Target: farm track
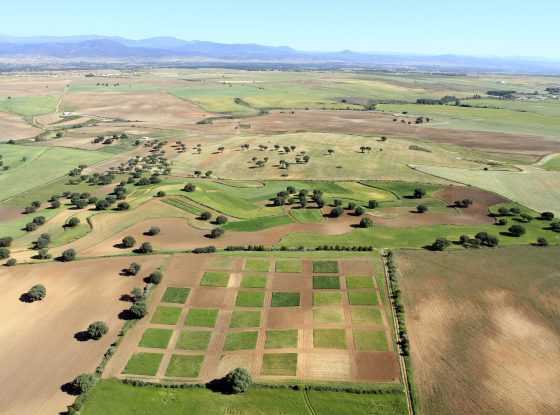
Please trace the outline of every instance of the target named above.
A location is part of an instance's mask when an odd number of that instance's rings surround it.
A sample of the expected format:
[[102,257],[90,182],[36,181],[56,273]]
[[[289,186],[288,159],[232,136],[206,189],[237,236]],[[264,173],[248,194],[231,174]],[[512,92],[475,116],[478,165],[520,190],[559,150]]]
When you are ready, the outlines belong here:
[[304,402],[306,406],[306,407],[311,415],[318,415],[318,414],[313,407],[311,401],[310,402],[309,392],[307,388],[304,388],[303,392]]

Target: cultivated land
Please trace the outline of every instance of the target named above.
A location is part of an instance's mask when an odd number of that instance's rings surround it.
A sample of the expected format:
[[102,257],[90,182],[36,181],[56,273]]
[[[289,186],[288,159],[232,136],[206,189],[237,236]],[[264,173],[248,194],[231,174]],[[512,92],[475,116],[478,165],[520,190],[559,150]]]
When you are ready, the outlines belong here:
[[[560,85],[560,77],[348,71],[263,71],[168,69],[0,74],[0,239],[9,251],[2,249],[3,310],[10,317],[0,326],[6,374],[0,380],[0,413],[59,413],[75,399],[60,388],[80,373],[93,373],[112,341],[120,342],[81,413],[192,413],[407,414],[407,390],[412,387],[412,404],[419,413],[556,413],[556,328],[557,247],[560,243],[559,206],[560,102],[552,90]],[[120,382],[131,378],[152,382],[199,383],[217,379],[236,367],[246,367],[258,382],[392,390],[374,394],[255,388],[241,397],[216,394],[205,389],[140,388]],[[387,286],[381,254],[388,248],[396,252],[400,286]],[[136,322],[129,312],[132,288],[146,289],[147,315]],[[110,332],[99,341],[84,341],[82,331],[94,320],[106,321]],[[33,303],[20,302],[20,295],[39,282],[47,287],[46,299]],[[407,350],[395,335],[408,330],[412,357],[400,358]],[[445,252],[431,252],[435,238],[446,238]],[[73,248],[77,260],[61,263],[61,256]],[[148,275],[158,267],[163,275],[158,285]],[[133,261],[142,266],[135,276],[126,271]],[[190,251],[210,246],[219,252],[194,254]],[[405,326],[394,326],[393,310],[397,312]],[[496,98],[495,91],[516,91]]]
[[481,413],[506,414],[556,414],[560,408],[557,391],[559,387],[560,328],[558,318],[560,285],[557,248],[500,248],[497,252],[479,251],[436,253],[406,251],[397,255],[407,316],[407,325],[410,337],[412,360],[420,413],[430,414]]

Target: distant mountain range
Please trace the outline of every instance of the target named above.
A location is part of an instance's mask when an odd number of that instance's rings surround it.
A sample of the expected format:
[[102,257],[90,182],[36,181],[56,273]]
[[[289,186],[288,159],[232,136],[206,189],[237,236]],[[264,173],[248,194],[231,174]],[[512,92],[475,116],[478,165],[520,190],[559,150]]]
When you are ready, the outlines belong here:
[[20,37],[0,36],[0,62],[15,64],[33,59],[36,64],[42,62],[77,62],[81,64],[105,62],[110,63],[146,64],[183,63],[243,64],[248,65],[254,64],[335,67],[349,67],[389,69],[424,69],[455,72],[466,71],[525,73],[560,74],[560,61],[532,58],[477,57],[454,55],[431,55],[388,53],[361,53],[349,51],[333,52],[302,52],[286,46],[278,47],[264,46],[256,44],[228,44],[200,41],[186,41],[171,37],[159,37],[137,40],[106,36],[32,37]]

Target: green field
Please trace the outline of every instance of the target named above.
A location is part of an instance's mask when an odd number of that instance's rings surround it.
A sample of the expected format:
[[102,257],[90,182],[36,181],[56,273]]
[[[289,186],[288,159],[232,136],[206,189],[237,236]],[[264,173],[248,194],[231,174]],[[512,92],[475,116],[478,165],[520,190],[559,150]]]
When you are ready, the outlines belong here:
[[53,96],[21,96],[23,97],[0,98],[0,112],[8,112],[20,115],[29,120],[34,116],[47,114],[55,111],[58,99]]
[[185,330],[181,332],[181,333],[177,342],[176,347],[177,349],[198,351],[199,350],[206,350],[210,341],[212,335],[212,331],[196,330]]
[[338,324],[344,322],[344,315],[341,307],[319,307],[313,309],[313,320],[315,324],[331,324],[335,323]]
[[224,348],[225,351],[246,350],[255,349],[258,335],[258,331],[245,331],[243,332],[231,332],[227,334],[225,343]]
[[248,258],[245,263],[244,271],[261,272],[268,272],[270,268],[270,262],[266,259],[252,258]]
[[340,282],[339,277],[335,276],[313,276],[313,289],[340,289]]
[[172,356],[166,371],[166,377],[186,377],[193,378],[198,376],[204,357],[204,356],[176,355],[172,355]]
[[230,324],[230,328],[254,328],[260,326],[261,318],[261,311],[244,311],[236,310],[233,311],[231,320]]
[[163,296],[161,301],[171,303],[184,304],[186,301],[190,292],[190,288],[168,287],[165,292]]
[[367,276],[347,276],[346,279],[346,284],[348,289],[373,288],[374,286],[373,280],[371,277]]
[[273,292],[272,294],[271,307],[296,307],[300,305],[300,293],[282,292]]
[[102,380],[91,393],[81,414],[86,415],[112,414],[117,415],[149,415],[165,411],[166,415],[183,415],[187,413],[195,415],[220,414],[267,415],[273,414],[296,415],[397,415],[406,413],[406,402],[403,394],[394,393],[365,395],[345,393],[310,391],[306,392],[283,389],[268,389],[254,388],[245,394],[229,395],[214,393],[205,389],[162,389],[151,387],[138,388],[123,384],[116,380]]
[[342,297],[340,292],[334,292],[315,291],[313,294],[313,304],[316,306],[337,305],[341,304]]
[[316,261],[314,262],[313,263],[313,272],[316,273],[338,273],[338,263],[335,261]]
[[380,309],[373,307],[358,307],[352,307],[351,312],[352,324],[376,324],[380,325],[383,324],[383,321]]
[[262,307],[264,302],[264,292],[246,291],[239,291],[236,300],[236,307]]
[[347,345],[346,344],[345,332],[344,329],[313,329],[313,343],[314,347],[318,348],[337,349],[346,349]]
[[228,284],[230,275],[228,272],[208,271],[204,273],[204,274],[200,284],[201,286],[218,287],[226,287]]
[[151,322],[157,324],[175,325],[179,319],[181,312],[181,308],[173,307],[158,306],[155,311],[152,317]]
[[349,290],[348,293],[348,300],[351,305],[377,305],[378,301],[376,292],[372,290]]
[[212,328],[215,326],[218,315],[219,309],[198,309],[194,308],[189,310],[185,321],[185,325],[189,326],[202,327]]
[[265,353],[263,359],[262,375],[279,376],[295,376],[297,369],[297,353],[281,353],[269,354]]
[[275,264],[275,270],[276,272],[287,273],[298,273],[302,271],[303,267],[303,265],[301,261],[295,260],[277,260]]
[[149,328],[144,333],[140,341],[139,345],[140,347],[155,348],[166,349],[172,334],[172,330],[165,329],[161,329]]
[[311,209],[291,209],[290,214],[297,222],[304,223],[320,223],[324,220],[323,218],[323,214],[321,210],[315,209]]
[[266,275],[248,273],[248,274],[243,275],[241,286],[243,288],[265,288],[267,283],[267,279]]
[[149,353],[139,352],[141,353],[136,353],[131,357],[123,371],[124,374],[155,376],[159,367],[161,361],[163,357],[163,354],[155,353]]
[[265,348],[271,349],[280,348],[293,348],[297,347],[298,339],[298,330],[267,330],[266,337]]
[[383,331],[360,330],[353,330],[354,341],[356,345],[357,351],[388,351],[388,347],[387,340]]

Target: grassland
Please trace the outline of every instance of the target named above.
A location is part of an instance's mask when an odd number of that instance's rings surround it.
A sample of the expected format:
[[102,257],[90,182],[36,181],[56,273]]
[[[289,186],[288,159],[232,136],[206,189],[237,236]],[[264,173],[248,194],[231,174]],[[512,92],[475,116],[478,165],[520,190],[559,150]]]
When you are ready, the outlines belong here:
[[115,380],[104,380],[94,389],[82,411],[83,415],[95,415],[103,413],[111,413],[117,415],[140,415],[156,413],[164,407],[167,415],[184,414],[187,410],[190,414],[239,413],[247,415],[265,415],[279,413],[290,415],[303,415],[317,413],[324,415],[390,415],[406,413],[406,403],[401,394],[387,394],[361,395],[341,393],[310,391],[311,392],[254,388],[245,394],[233,395],[222,395],[203,389],[171,389],[163,390],[150,387],[138,388],[123,384]]
[[20,115],[29,120],[34,116],[50,113],[55,111],[58,99],[57,97],[51,96],[20,96],[22,97],[0,98],[0,111],[14,113]]

